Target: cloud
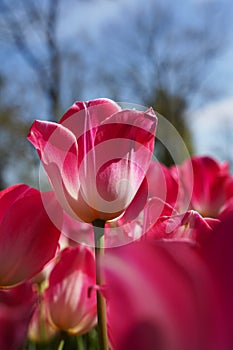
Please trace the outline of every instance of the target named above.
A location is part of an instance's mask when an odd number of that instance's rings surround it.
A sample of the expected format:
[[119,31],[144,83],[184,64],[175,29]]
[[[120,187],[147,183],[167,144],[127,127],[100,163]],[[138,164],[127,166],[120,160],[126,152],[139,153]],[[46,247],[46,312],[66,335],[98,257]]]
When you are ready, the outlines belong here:
[[190,123],[190,127],[193,134],[193,139],[195,147],[196,153],[201,154],[206,154],[213,155],[218,158],[222,158],[233,159],[233,96],[228,98],[214,102],[199,109],[191,113]]

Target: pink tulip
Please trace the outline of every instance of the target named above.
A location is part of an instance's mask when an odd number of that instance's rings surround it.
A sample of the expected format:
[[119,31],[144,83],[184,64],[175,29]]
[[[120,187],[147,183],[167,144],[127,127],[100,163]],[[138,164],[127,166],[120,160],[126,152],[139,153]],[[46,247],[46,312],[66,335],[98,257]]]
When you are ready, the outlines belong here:
[[20,283],[30,278],[38,273],[55,255],[60,234],[60,232],[53,224],[50,220],[42,203],[46,201],[47,205],[50,209],[55,208],[59,218],[59,214],[54,196],[52,192],[43,193],[43,201],[41,197],[41,193],[37,190],[26,185],[20,184],[8,188],[0,192],[0,282],[0,286],[5,287],[9,287]]
[[[232,233],[233,221],[233,211],[228,211],[224,216],[219,224],[214,223],[211,234],[207,234],[200,247],[187,242],[166,240],[167,241],[141,241],[108,251],[103,263],[105,271],[106,287],[101,291],[107,297],[108,315],[108,330],[113,350],[125,350],[129,349],[140,350],[151,350],[155,349],[164,350],[217,350],[221,349],[231,350],[233,341],[232,329],[233,319],[233,303],[232,299],[233,287],[232,273],[233,269],[233,257],[232,253],[233,237]],[[199,234],[203,236],[207,233],[205,225],[199,223]],[[197,219],[195,214],[192,219],[194,223]]]
[[[152,350],[156,349],[163,350],[217,350],[221,349],[228,350],[224,333],[224,324],[221,309],[221,302],[218,298],[218,293],[211,274],[206,263],[191,244],[183,242],[165,241],[167,242],[152,241],[148,242],[137,242],[107,252],[104,264],[106,283],[106,288],[103,292],[107,299],[108,315],[108,331],[113,350],[126,350],[130,349],[139,350]],[[230,278],[230,266],[228,270]]]
[[[212,217],[217,218],[227,200],[232,194],[232,189],[231,191],[233,180],[229,172],[229,166],[226,162],[220,163],[209,157],[194,157],[182,164],[179,168],[181,179],[186,193],[191,199],[190,208],[195,210],[205,217]],[[189,180],[193,175],[193,183]]]
[[44,294],[45,309],[47,310],[48,318],[51,323],[56,329],[65,331],[71,334],[82,334],[88,332],[96,323],[96,294],[94,290],[92,290],[95,284],[95,269],[94,256],[91,250],[83,246],[78,246],[71,248],[66,248],[61,252],[59,260],[51,272],[49,279],[49,285]]
[[[101,99],[88,102],[77,102],[67,111],[58,124],[38,120],[33,123],[28,138],[37,150],[52,186],[61,205],[70,215],[89,223],[97,219],[107,221],[120,216],[130,205],[140,188],[144,179],[152,157],[157,119],[152,109],[142,112],[134,110],[123,110],[113,101],[106,99]],[[145,205],[141,199],[141,208]]]
[[15,350],[22,349],[23,343],[26,341],[28,325],[34,309],[36,300],[36,295],[32,288],[31,284],[26,283],[9,290],[0,290],[0,349],[5,350]]

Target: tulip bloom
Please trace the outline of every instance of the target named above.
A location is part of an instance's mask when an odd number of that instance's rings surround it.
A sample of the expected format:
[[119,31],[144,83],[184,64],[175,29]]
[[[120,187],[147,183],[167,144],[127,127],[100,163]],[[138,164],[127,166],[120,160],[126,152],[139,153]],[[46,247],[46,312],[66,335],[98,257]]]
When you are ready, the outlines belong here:
[[[229,172],[229,166],[227,162],[220,163],[209,157],[193,157],[185,162],[180,166],[178,167],[185,194],[191,198],[190,209],[193,209],[197,211],[203,216],[217,218],[229,198],[232,197],[233,179]],[[193,183],[189,181],[191,176],[193,177]]]
[[72,334],[82,334],[88,332],[96,323],[96,297],[95,293],[92,289],[95,284],[95,267],[94,256],[91,250],[83,246],[77,246],[73,248],[65,248],[60,254],[59,260],[51,272],[49,279],[49,285],[44,294],[44,304],[50,323],[58,330],[62,330]]
[[[67,111],[58,124],[50,122],[36,120],[33,124],[29,133],[28,138],[37,150],[55,193],[61,205],[70,215],[83,221],[90,223],[97,219],[105,221],[117,218],[127,209],[141,187],[152,157],[157,120],[152,108],[144,112],[133,110],[123,110],[113,101],[106,99],[101,99],[88,102],[77,102]],[[141,201],[141,208],[145,204]]]
[[9,290],[0,290],[0,349],[18,350],[22,348],[23,344],[26,340],[28,326],[34,309],[37,298],[35,293],[32,288],[32,284],[26,283]]
[[[60,232],[53,224],[50,220],[47,214],[39,191],[26,185],[20,184],[8,188],[0,192],[0,285],[2,287],[9,287],[20,283],[36,275],[55,255],[57,248]],[[43,193],[43,195],[48,207],[57,209],[56,203],[52,192]],[[59,211],[56,213],[59,215]]]
[[[226,341],[223,331],[225,326],[221,311],[221,300],[212,276],[205,261],[198,253],[193,246],[186,242],[162,241],[146,241],[132,243],[128,245],[108,251],[104,260],[106,288],[103,292],[107,299],[108,315],[108,331],[113,350],[126,350],[130,349],[139,350],[152,350],[156,349],[163,350],[217,350],[221,349],[230,350],[230,347],[225,347]],[[227,276],[230,280],[231,273]]]

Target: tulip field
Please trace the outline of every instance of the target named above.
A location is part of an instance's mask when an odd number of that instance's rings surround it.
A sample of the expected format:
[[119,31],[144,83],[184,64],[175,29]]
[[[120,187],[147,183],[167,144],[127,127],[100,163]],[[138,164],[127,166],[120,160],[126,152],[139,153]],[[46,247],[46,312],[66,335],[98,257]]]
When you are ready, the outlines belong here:
[[221,162],[207,155],[188,157],[168,168],[154,157],[156,133],[161,117],[152,109],[122,108],[117,102],[104,98],[85,102],[75,102],[57,123],[49,121],[35,120],[28,132],[28,140],[34,147],[50,187],[49,191],[19,183],[4,189],[0,193],[0,350],[221,350],[232,350],[233,340],[233,178],[228,162]]

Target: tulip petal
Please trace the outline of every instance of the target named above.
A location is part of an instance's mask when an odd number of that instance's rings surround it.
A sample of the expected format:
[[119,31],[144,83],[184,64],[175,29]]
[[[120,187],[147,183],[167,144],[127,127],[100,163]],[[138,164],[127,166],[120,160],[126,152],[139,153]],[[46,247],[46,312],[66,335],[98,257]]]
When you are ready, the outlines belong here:
[[233,239],[232,231],[233,223],[233,213],[232,211],[223,216],[221,224],[217,225],[205,244],[201,252],[201,254],[205,259],[215,279],[216,285],[216,290],[218,290],[219,294],[220,305],[225,319],[225,323],[222,327],[228,340],[228,347],[220,347],[223,349],[231,350],[233,339],[232,331],[233,317],[233,301],[232,297],[233,293],[233,280],[232,276],[233,266],[233,253],[232,255]]
[[[112,216],[120,215],[129,205],[136,194],[145,176],[151,160],[154,143],[154,135],[157,122],[156,116],[150,111],[145,113],[136,111],[129,111],[127,110],[116,113],[104,121],[98,128],[94,137],[94,145],[92,149],[84,158],[79,167],[80,175],[81,189],[83,198],[88,201],[88,205],[93,208],[98,212],[113,214]],[[96,183],[96,187],[92,185]]]
[[145,178],[142,183],[140,187],[129,206],[128,206],[123,215],[118,221],[118,225],[123,225],[128,222],[132,221],[139,216],[140,213],[146,205],[148,197],[148,186],[147,179]]
[[26,196],[26,194],[29,194],[30,196],[31,191],[29,186],[22,184],[17,184],[0,191],[0,223],[3,218],[5,214],[5,211],[8,210],[9,206],[10,206],[21,197]]
[[102,142],[108,139],[117,139],[119,140],[125,138],[135,142],[134,147],[137,145],[138,148],[140,144],[147,148],[153,154],[154,144],[154,139],[157,123],[157,118],[152,108],[151,108],[144,112],[133,110],[123,110],[119,112],[114,114],[108,118],[100,125],[99,129],[99,133],[96,138],[96,145],[101,139],[101,143]]
[[[25,197],[18,198],[6,209],[0,225],[0,244],[1,248],[0,255],[0,286],[11,286],[23,282],[39,272],[49,260],[53,258],[57,248],[60,232],[50,220],[44,207],[39,190],[30,188],[27,192]],[[51,192],[43,195],[46,200],[48,206],[54,206],[57,208],[56,202],[54,202],[54,194]],[[57,222],[63,219],[60,213],[57,209]],[[22,185],[23,189],[26,187]]]
[[[61,124],[73,132],[77,139],[82,135],[98,125],[107,118],[120,110],[120,106],[113,101],[105,98],[101,98],[87,102],[75,102],[67,111],[60,120],[59,123]],[[89,125],[87,125],[86,121],[87,117],[89,120]]]
[[79,187],[78,165],[77,162],[78,152],[76,139],[72,132],[59,124],[48,122],[38,121],[37,119],[33,124],[29,133],[28,139],[36,148],[55,192],[58,198],[69,211],[70,209],[66,199],[66,192],[73,198],[77,198]]

